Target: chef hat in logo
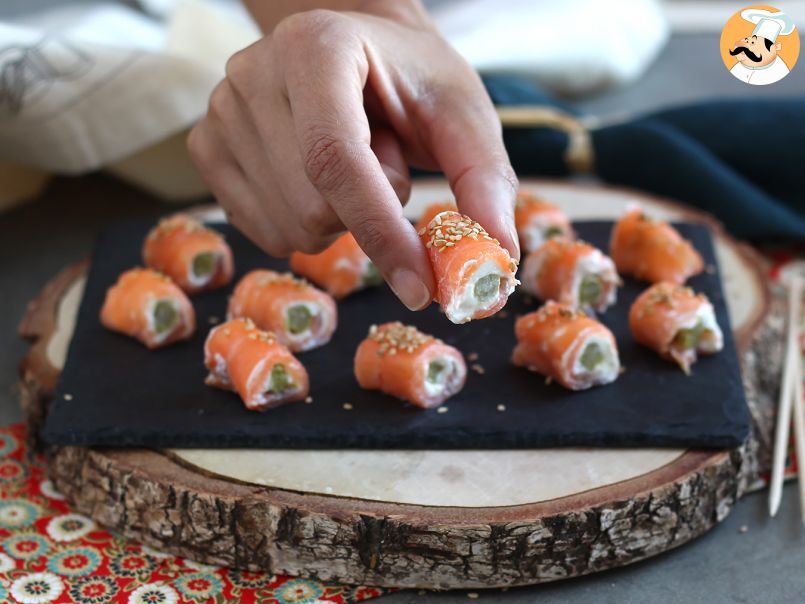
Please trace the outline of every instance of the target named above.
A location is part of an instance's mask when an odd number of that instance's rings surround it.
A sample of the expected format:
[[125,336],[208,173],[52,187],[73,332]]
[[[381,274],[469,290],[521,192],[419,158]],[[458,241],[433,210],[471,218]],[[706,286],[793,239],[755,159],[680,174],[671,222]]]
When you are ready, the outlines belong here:
[[793,32],[795,25],[791,17],[782,12],[773,12],[763,9],[756,9],[752,8],[741,11],[741,18],[757,25],[751,34],[762,37],[774,42],[779,35],[787,35]]

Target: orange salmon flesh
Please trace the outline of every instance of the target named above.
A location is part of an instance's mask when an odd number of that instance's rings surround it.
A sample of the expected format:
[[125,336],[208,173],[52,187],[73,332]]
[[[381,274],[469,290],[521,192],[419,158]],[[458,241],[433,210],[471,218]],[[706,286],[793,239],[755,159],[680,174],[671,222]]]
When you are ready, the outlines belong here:
[[143,258],[146,265],[167,275],[187,293],[192,294],[225,286],[231,281],[234,271],[234,264],[232,252],[222,235],[185,214],[176,214],[163,220],[148,233],[143,248]]
[[149,348],[163,347],[180,340],[190,339],[195,330],[195,312],[185,293],[166,276],[151,269],[134,268],[121,274],[116,284],[108,289],[100,315],[101,323],[109,329],[137,339]]
[[211,386],[234,391],[240,396],[247,409],[261,411],[294,401],[303,400],[309,392],[309,383],[307,371],[285,346],[281,344],[273,333],[260,330],[249,319],[232,319],[211,330],[205,343],[204,352],[204,361],[209,373],[205,383]]

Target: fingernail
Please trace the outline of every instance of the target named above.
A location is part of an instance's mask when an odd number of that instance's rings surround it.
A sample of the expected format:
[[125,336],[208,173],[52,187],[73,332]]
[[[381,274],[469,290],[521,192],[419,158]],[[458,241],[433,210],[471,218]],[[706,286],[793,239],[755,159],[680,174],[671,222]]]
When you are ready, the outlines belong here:
[[405,205],[410,195],[410,179],[407,178],[401,173],[387,164],[381,163],[381,168],[385,175],[401,202]]
[[519,243],[519,237],[516,230],[513,226],[509,231],[509,236],[513,246],[513,253],[511,254],[513,258],[519,261],[521,254]]
[[424,309],[431,301],[431,294],[423,282],[412,270],[404,269],[397,269],[392,273],[389,284],[394,292],[407,308],[414,311]]

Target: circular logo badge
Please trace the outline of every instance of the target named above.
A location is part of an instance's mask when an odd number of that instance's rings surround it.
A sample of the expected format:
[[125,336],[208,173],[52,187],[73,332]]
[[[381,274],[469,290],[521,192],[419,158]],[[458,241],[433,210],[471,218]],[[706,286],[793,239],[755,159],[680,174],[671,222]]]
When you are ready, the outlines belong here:
[[735,78],[750,85],[765,85],[772,84],[782,79],[793,69],[798,59],[800,46],[799,35],[792,17],[776,8],[766,5],[751,5],[737,12],[728,20],[722,32],[720,46],[721,56],[726,67]]

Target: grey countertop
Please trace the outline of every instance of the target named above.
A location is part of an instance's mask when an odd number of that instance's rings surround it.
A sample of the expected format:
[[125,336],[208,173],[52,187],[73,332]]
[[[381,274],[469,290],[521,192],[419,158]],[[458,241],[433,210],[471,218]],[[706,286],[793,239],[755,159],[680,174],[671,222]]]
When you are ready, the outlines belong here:
[[[674,551],[625,568],[573,580],[536,587],[477,592],[479,599],[509,603],[644,602],[801,602],[805,593],[805,537],[799,520],[796,490],[791,484],[785,490],[782,511],[776,520],[767,519],[765,493],[746,497],[722,524],[701,538]],[[28,302],[47,281],[66,265],[89,254],[95,233],[104,226],[122,218],[154,218],[168,210],[165,205],[104,175],[55,179],[38,201],[0,215],[0,423],[20,421],[16,388],[17,364],[27,347],[16,335],[16,326]],[[748,88],[731,78],[719,63],[714,36],[699,35],[674,38],[653,68],[637,83],[577,103],[580,108],[601,115],[650,110],[657,107],[710,97],[750,95],[754,98],[805,93],[805,65],[776,86]],[[429,602],[445,604],[468,601],[467,592],[427,593],[404,591],[383,598],[389,604]],[[26,1],[13,0],[6,7],[22,7]]]

